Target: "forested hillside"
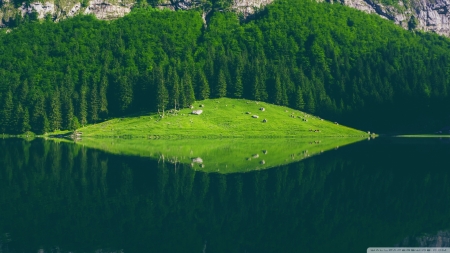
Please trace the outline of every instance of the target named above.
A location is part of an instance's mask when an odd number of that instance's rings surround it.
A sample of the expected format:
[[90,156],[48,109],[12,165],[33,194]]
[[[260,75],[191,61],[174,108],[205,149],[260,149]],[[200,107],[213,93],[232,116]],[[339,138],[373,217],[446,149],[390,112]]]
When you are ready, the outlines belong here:
[[416,131],[443,126],[449,115],[449,97],[450,41],[437,35],[408,32],[375,15],[369,15],[344,6],[313,2],[308,0],[282,0],[265,8],[250,21],[241,24],[235,13],[215,12],[204,29],[200,11],[162,11],[151,9],[136,9],[124,18],[109,22],[96,20],[93,16],[81,16],[55,24],[51,22],[25,24],[9,33],[0,35],[0,101],[1,131],[11,133],[30,131],[41,133],[57,129],[72,129],[110,117],[115,117],[142,111],[154,111],[188,106],[195,100],[222,97],[249,98],[292,107],[345,123],[358,128],[379,131]]

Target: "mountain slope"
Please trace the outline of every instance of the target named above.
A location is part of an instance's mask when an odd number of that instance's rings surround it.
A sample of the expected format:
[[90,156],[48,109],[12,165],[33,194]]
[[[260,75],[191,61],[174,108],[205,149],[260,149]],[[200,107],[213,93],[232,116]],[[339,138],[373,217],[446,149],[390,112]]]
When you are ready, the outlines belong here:
[[216,12],[210,17],[208,27],[203,27],[201,11],[163,11],[155,9],[138,9],[121,19],[107,22],[97,20],[91,16],[79,16],[56,24],[52,22],[30,23],[0,36],[0,131],[7,133],[31,131],[42,133],[59,129],[72,129],[107,118],[118,117],[142,111],[161,111],[177,103],[179,108],[185,108],[197,100],[224,97],[243,98],[291,107],[357,128],[381,132],[434,132],[448,124],[450,76],[450,43],[448,39],[433,34],[411,33],[381,18],[339,5],[291,0],[276,2],[260,12],[250,21],[240,23],[238,15],[228,12]]

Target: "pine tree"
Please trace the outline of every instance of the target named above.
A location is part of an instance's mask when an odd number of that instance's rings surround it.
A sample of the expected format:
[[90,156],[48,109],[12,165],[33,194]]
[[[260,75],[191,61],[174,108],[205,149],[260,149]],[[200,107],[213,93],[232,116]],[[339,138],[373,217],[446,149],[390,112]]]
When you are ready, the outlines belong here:
[[71,129],[71,127],[73,123],[74,112],[72,100],[67,93],[63,97],[63,129]]
[[206,77],[204,73],[200,70],[198,71],[197,72],[197,78],[198,90],[197,94],[199,95],[199,99],[201,100],[208,99],[210,95],[210,88]]
[[80,128],[80,124],[78,119],[75,115],[74,117],[73,115],[72,124],[69,129],[71,130],[75,130],[79,128]]
[[58,88],[56,88],[56,90],[51,98],[50,109],[50,116],[49,114],[50,121],[50,125],[52,131],[56,130],[61,129],[62,124],[61,107],[60,93]]
[[225,97],[227,93],[227,85],[225,77],[223,70],[220,70],[219,73],[217,81],[216,91],[215,93],[215,97],[222,98],[220,97]]
[[195,102],[195,97],[194,90],[192,84],[192,79],[189,73],[187,72],[185,72],[183,77],[182,80],[183,87],[184,103],[184,107],[187,107]]
[[300,110],[304,110],[305,108],[305,103],[303,97],[303,93],[300,87],[299,86],[296,92],[295,107],[296,108]]
[[255,100],[259,101],[263,98],[262,97],[260,93],[260,81],[261,83],[259,76],[254,75],[254,80],[251,87],[251,98]]
[[305,108],[307,112],[312,113],[316,112],[315,111],[315,102],[314,97],[312,92],[311,90],[308,94],[306,108]]
[[20,132],[20,126],[21,118],[23,115],[23,108],[20,102],[15,106],[14,112],[11,118],[12,118],[11,125],[13,131],[10,131],[16,133]]
[[42,94],[41,96],[38,96],[34,106],[32,121],[32,131],[38,134],[42,134],[48,131],[49,131],[49,122],[46,114],[45,105],[45,98]]
[[[74,114],[74,110],[72,98],[74,90],[73,89],[74,85],[72,79],[70,75],[71,71],[70,67],[67,67],[67,72],[64,76],[64,81],[63,81],[60,93],[62,106],[62,129],[69,129],[72,124],[72,122]],[[33,114],[33,118],[34,116],[34,112]],[[33,127],[34,123],[32,123]]]
[[164,111],[167,106],[169,101],[169,97],[167,89],[164,84],[164,80],[162,72],[160,68],[158,67],[159,68],[155,68],[155,76],[154,81],[156,84],[156,105],[158,112],[162,111],[162,114],[164,118]]
[[119,94],[119,109],[121,113],[125,112],[130,106],[132,102],[133,98],[133,90],[132,83],[129,79],[128,76],[123,73],[121,73],[121,74],[118,78],[116,85],[118,86]]
[[87,101],[87,94],[88,90],[86,77],[85,76],[81,77],[83,78],[80,93],[80,97],[78,113],[78,117],[80,120],[80,124],[84,126],[85,125],[87,124],[87,106],[88,108]]
[[235,80],[234,87],[233,96],[237,98],[241,98],[243,95],[243,91],[244,89],[242,80],[243,76],[243,66],[240,64],[238,64],[238,65],[235,72]]
[[274,96],[273,103],[278,105],[282,104],[282,90],[281,83],[279,75],[277,75],[275,76],[274,85],[274,92],[273,90]]
[[189,101],[188,103],[187,99],[185,95],[185,92],[183,91],[184,92],[180,92],[179,98],[180,102],[179,101],[179,106],[182,106],[179,108],[185,108],[189,106]]
[[99,104],[97,84],[96,86],[94,83],[90,91],[89,98],[89,107],[88,105],[89,111],[89,118],[91,122],[95,123],[98,121],[99,117]]
[[180,88],[179,77],[177,72],[175,68],[170,67],[168,73],[169,74],[168,79],[169,84],[170,88],[169,99],[169,106],[174,106],[174,109],[179,109],[180,101]]
[[[100,83],[99,94],[100,99],[99,103],[100,107],[99,110],[100,116],[104,118],[105,117],[108,115],[108,103],[107,98],[108,80],[106,74],[104,74],[101,79]],[[93,119],[93,117],[91,114],[91,119]],[[95,85],[94,88],[92,89],[95,89]]]
[[29,111],[28,108],[24,108],[23,112],[23,116],[21,117],[20,128],[20,132],[23,133],[24,133],[31,130],[30,121]]
[[[288,94],[290,94],[295,93],[295,89],[293,84],[292,81],[288,80],[284,81],[286,82],[282,82],[282,96],[281,105],[289,106],[290,104],[290,100]],[[291,96],[292,98],[292,95]]]
[[12,122],[13,103],[13,99],[11,90],[8,90],[8,91],[3,99],[3,108],[0,112],[1,122],[0,120],[0,125],[2,133],[8,132],[8,131],[12,130],[11,124]]
[[29,90],[28,85],[28,81],[29,80],[25,79],[20,87],[19,96],[19,102],[25,105]]

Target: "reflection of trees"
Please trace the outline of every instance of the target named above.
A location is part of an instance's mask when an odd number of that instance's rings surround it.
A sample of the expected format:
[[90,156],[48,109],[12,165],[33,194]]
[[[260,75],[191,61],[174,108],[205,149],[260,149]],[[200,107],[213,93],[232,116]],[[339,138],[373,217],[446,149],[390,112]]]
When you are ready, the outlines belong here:
[[[10,232],[12,241],[7,244],[16,251],[34,251],[39,247],[59,246],[66,250],[90,251],[100,248],[123,248],[127,252],[171,252],[201,251],[206,241],[207,252],[298,252],[302,249],[317,252],[356,252],[365,250],[369,246],[390,246],[407,236],[427,230],[440,229],[450,224],[446,211],[450,204],[449,173],[441,168],[445,150],[431,149],[428,153],[412,148],[400,152],[394,148],[384,150],[391,165],[373,159],[374,149],[348,148],[270,170],[228,175],[197,172],[188,166],[178,165],[176,170],[172,165],[137,157],[120,157],[75,145],[37,140],[30,143],[19,140],[1,140],[0,146],[0,233]],[[420,154],[428,159],[409,161],[404,158]],[[425,171],[412,168],[430,168]]]

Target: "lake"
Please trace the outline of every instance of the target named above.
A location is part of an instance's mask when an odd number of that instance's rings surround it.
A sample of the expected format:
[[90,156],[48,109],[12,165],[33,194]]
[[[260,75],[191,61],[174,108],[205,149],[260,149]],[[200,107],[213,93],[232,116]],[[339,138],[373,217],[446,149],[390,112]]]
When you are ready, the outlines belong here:
[[[149,147],[148,155],[142,146],[134,145],[136,151],[129,153],[105,149],[94,145],[47,141],[42,139],[30,141],[19,139],[0,139],[0,253],[19,252],[257,252],[364,252],[369,247],[414,246],[449,246],[450,236],[450,139],[378,138],[370,141],[364,140],[345,146],[334,141],[322,141],[327,148],[314,148],[314,143],[306,142],[312,155],[305,154],[305,148],[294,141],[282,145],[272,143],[250,150],[255,144],[250,143],[236,155],[231,151],[224,160],[219,155],[239,143],[226,144],[226,140],[215,140],[223,146],[217,150],[197,148],[202,155],[197,157],[191,148],[185,149],[156,144],[164,153]],[[110,144],[132,150],[128,144],[115,142]],[[191,159],[200,158],[205,159],[205,166]],[[273,152],[273,158],[263,158]],[[173,150],[181,152],[178,157]]]

